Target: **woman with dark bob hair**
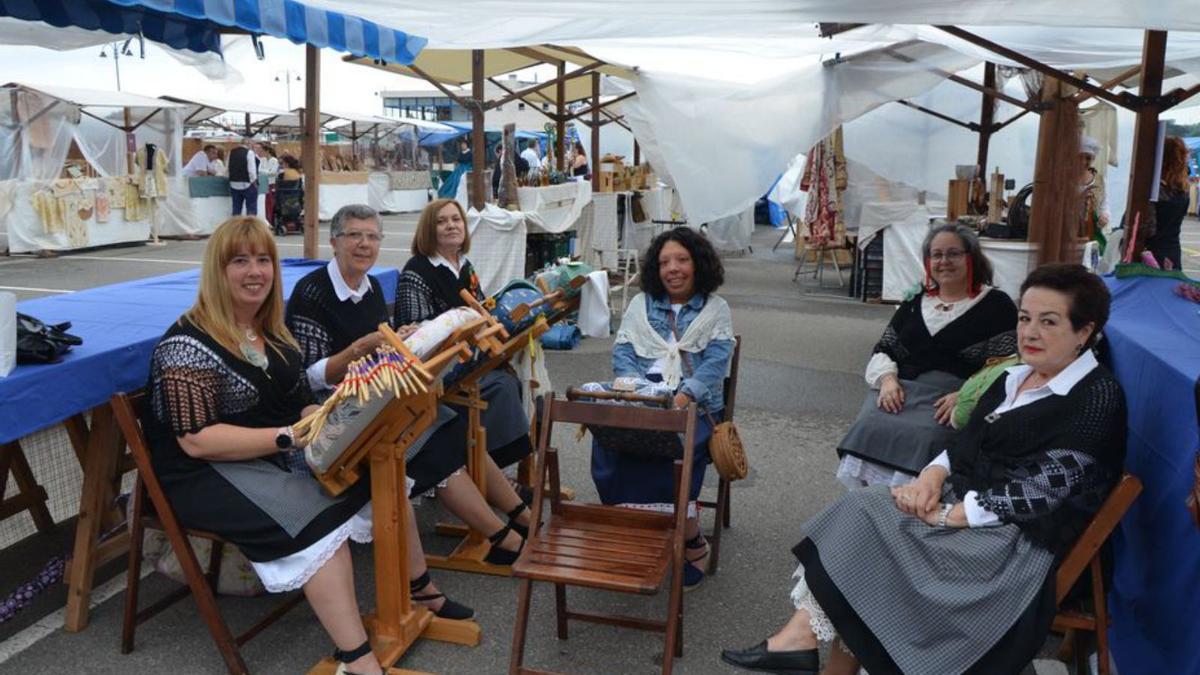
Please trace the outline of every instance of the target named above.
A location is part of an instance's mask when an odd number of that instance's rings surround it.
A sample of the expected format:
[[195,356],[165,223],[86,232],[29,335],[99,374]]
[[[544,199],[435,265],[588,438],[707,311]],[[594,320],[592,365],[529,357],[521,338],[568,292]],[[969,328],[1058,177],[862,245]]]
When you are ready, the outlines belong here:
[[856,674],[861,665],[871,673],[1019,673],[1038,652],[1055,616],[1055,569],[1120,478],[1125,453],[1126,409],[1122,389],[1107,369],[1099,365],[1092,351],[1108,318],[1110,294],[1102,281],[1079,265],[1053,264],[1036,269],[1023,284],[1016,333],[1022,363],[1011,367],[987,389],[955,443],[926,466],[912,483],[898,487],[875,486],[846,493],[801,527],[802,540],[793,550],[800,563],[792,596],[795,612],[784,628],[752,649],[723,651],[722,659],[737,666],[768,672],[799,674],[818,672],[817,641],[837,641],[824,674]]
[[948,224],[933,227],[923,241],[924,282],[920,291],[897,308],[868,362],[864,377],[871,388],[853,425],[837,448],[841,460],[836,477],[849,488],[878,484],[896,485],[906,483],[934,457],[951,443],[956,432],[950,426],[959,390],[965,380],[985,365],[989,358],[1011,356],[1016,350],[1013,328],[1016,321],[1016,306],[1004,292],[992,286],[992,269],[974,232],[960,225]]
[[[697,419],[694,456],[686,525],[688,562],[683,566],[685,588],[702,582],[709,545],[699,530],[695,500],[703,483],[705,468],[711,460],[707,449],[713,421],[719,421],[724,410],[723,381],[727,373],[735,339],[728,304],[714,293],[724,281],[724,269],[718,256],[704,235],[682,226],[656,236],[642,262],[642,292],[632,300],[621,322],[612,352],[613,371],[616,378],[632,378],[631,384],[639,390],[648,388],[674,395],[674,406],[683,408],[693,401],[706,413]],[[673,513],[674,489],[673,460],[658,458],[646,458],[606,448],[593,441],[592,476],[603,503]]]

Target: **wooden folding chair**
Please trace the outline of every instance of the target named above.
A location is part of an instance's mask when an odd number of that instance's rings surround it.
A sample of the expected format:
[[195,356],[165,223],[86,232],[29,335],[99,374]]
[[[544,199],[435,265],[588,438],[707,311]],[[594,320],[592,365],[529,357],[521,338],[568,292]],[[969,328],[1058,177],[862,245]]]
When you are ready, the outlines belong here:
[[[149,448],[140,423],[140,415],[147,404],[145,391],[131,394],[115,393],[110,402],[119,427],[128,445],[138,470],[131,501],[130,522],[131,538],[129,551],[121,652],[128,655],[133,649],[136,626],[162,611],[190,593],[193,597],[230,673],[241,675],[249,672],[241,656],[238,648],[281,617],[304,598],[302,592],[293,593],[263,619],[235,638],[222,617],[216,603],[215,592],[225,540],[213,533],[182,527],[175,516],[152,467]],[[187,585],[177,589],[139,612],[137,608],[143,539],[146,527],[164,531],[187,579]],[[212,544],[207,573],[202,569],[187,537],[197,537],[210,540]]]
[[[731,519],[731,481],[719,476],[717,496],[715,501],[698,500],[698,506],[715,509],[713,530],[709,536],[710,554],[706,574],[715,575],[718,569],[721,536],[722,530],[730,527]],[[742,337],[736,334],[734,350],[731,357],[729,374],[725,379],[723,385],[724,401],[725,405],[723,421],[732,421],[735,407]]]
[[[540,672],[522,666],[533,581],[554,583],[558,639],[567,639],[570,619],[665,633],[662,673],[670,675],[674,657],[682,655],[682,566],[687,497],[691,478],[696,408],[694,402],[685,409],[663,409],[610,405],[557,399],[550,395],[546,400],[539,436],[533,523],[541,522],[547,478],[551,512],[545,523],[532,532],[511,572],[521,579],[509,674]],[[675,461],[674,515],[594,504],[566,503],[561,499],[558,452],[549,446],[555,422],[684,434],[682,458]],[[566,585],[648,595],[657,593],[669,572],[671,579],[666,620],[572,610],[567,608]]]
[[[1083,641],[1083,633],[1090,632],[1096,636],[1099,675],[1109,675],[1109,651],[1107,633],[1109,622],[1100,553],[1103,545],[1142,490],[1142,482],[1134,475],[1124,474],[1058,568],[1056,575],[1056,599],[1059,610],[1053,624],[1053,630],[1059,632],[1074,629],[1074,650],[1077,672],[1088,673],[1088,651]],[[1085,570],[1090,570],[1091,610],[1084,606],[1085,599],[1072,607],[1064,607],[1064,601]]]

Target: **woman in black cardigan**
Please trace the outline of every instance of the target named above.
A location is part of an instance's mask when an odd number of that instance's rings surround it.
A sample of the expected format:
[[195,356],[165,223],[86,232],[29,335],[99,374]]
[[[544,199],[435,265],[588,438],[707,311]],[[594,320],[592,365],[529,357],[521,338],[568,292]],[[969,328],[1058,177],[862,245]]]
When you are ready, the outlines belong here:
[[988,358],[1008,356],[1016,352],[1013,331],[1017,309],[1005,292],[992,287],[992,270],[973,231],[958,225],[942,225],[931,229],[922,246],[926,280],[920,292],[899,306],[874,349],[864,377],[874,391],[866,397],[855,422],[837,448],[842,461],[836,474],[841,482],[851,488],[877,484],[904,484],[952,441],[956,431],[949,427],[961,382],[985,365]]
[[1103,282],[1079,265],[1055,264],[1037,269],[1023,284],[1017,334],[1022,364],[1012,367],[986,391],[957,443],[930,463],[912,483],[889,489],[881,486],[848,492],[802,527],[803,539],[793,550],[800,562],[792,597],[796,612],[784,628],[754,648],[722,653],[728,663],[767,672],[817,673],[817,640],[836,640],[826,673],[856,673],[861,665],[871,673],[1018,673],[1041,647],[1055,614],[1055,569],[1121,475],[1126,439],[1126,410],[1121,387],[1091,353],[1109,312],[1109,294]]

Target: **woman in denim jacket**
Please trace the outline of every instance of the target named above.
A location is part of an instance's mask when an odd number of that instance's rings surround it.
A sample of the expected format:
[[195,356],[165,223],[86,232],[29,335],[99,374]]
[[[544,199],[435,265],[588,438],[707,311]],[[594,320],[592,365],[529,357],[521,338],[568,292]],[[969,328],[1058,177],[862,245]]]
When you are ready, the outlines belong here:
[[[699,528],[696,500],[704,479],[705,467],[711,462],[708,446],[713,421],[720,421],[724,409],[723,385],[735,343],[728,304],[714,292],[724,282],[724,271],[718,255],[705,237],[683,226],[655,237],[641,264],[643,293],[634,298],[622,320],[613,349],[613,371],[616,378],[637,378],[641,387],[655,382],[673,392],[675,406],[682,408],[694,400],[702,414],[698,416],[695,437],[696,443],[686,526],[688,564],[684,564],[684,587],[693,587],[702,581],[709,547]],[[644,457],[607,448],[593,441],[592,476],[603,503],[667,512],[673,512],[674,477],[671,459]]]

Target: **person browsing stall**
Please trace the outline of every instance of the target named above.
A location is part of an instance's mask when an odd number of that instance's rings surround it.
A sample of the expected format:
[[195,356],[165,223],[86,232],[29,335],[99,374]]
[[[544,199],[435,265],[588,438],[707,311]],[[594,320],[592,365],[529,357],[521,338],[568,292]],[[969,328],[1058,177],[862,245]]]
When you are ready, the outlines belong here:
[[232,215],[257,215],[257,201],[258,160],[251,148],[251,139],[245,138],[241,144],[230,151],[229,156],[228,168],[232,206]]
[[824,674],[853,675],[862,667],[871,673],[945,673],[998,674],[1022,672],[1041,648],[1056,613],[1055,569],[1120,478],[1126,443],[1126,408],[1121,386],[1092,354],[1109,314],[1110,295],[1104,283],[1080,265],[1056,264],[1039,267],[1023,282],[1016,332],[1022,364],[1013,366],[986,390],[963,432],[910,483],[897,487],[876,486],[847,492],[801,527],[803,538],[793,550],[800,563],[791,597],[795,612],[783,628],[753,648],[723,651],[722,658],[734,666],[765,672],[815,675],[819,669],[817,642],[835,641]]
[[[642,292],[634,298],[622,318],[612,351],[613,376],[664,383],[672,392],[674,406],[682,409],[694,401],[703,413],[696,420],[694,461],[688,495],[686,558],[682,571],[684,587],[691,588],[703,581],[708,545],[699,528],[696,502],[710,459],[708,448],[713,423],[723,418],[723,385],[734,347],[734,336],[729,305],[714,292],[724,283],[724,271],[720,259],[706,237],[684,226],[657,235],[642,260]],[[670,458],[645,457],[606,447],[593,440],[591,470],[593,480],[603,503],[672,513],[675,492],[673,462]]]
[[216,146],[211,144],[207,144],[199,151],[194,154],[185,165],[182,170],[182,175],[188,177],[217,175],[212,164],[218,159],[218,150]]

